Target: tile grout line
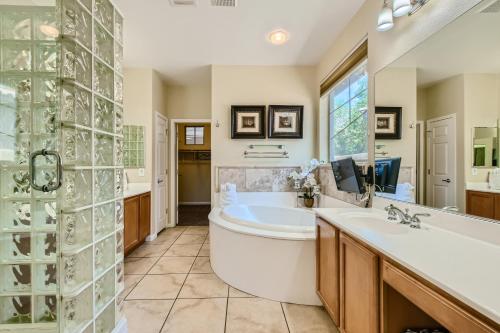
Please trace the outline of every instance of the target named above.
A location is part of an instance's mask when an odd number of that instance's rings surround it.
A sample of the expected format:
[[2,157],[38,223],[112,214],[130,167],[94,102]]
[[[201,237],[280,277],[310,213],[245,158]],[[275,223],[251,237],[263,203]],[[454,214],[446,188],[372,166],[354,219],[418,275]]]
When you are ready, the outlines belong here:
[[283,307],[283,303],[281,301],[280,304],[284,318],[288,331],[290,333],[290,327],[289,327],[287,318]]

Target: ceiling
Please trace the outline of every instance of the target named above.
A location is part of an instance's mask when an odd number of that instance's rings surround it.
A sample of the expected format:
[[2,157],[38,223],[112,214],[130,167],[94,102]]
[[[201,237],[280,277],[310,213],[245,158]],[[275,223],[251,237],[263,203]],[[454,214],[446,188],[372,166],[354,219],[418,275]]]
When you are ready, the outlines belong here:
[[[169,0],[113,0],[125,17],[125,56],[124,63],[126,67],[144,67],[156,69],[166,81],[172,84],[189,84],[195,81],[210,80],[209,65],[312,65],[318,63],[322,56],[361,6],[365,0],[239,0],[236,8],[211,7],[210,0],[198,0],[198,5],[194,7],[172,7]],[[274,46],[266,41],[266,33],[278,28],[283,28],[290,32],[291,39],[285,46]]]
[[418,83],[420,87],[427,86],[450,77],[466,73],[485,73],[500,74],[500,41],[499,37],[500,25],[500,12],[488,13],[481,13],[485,3],[491,3],[491,1],[483,1],[480,5],[450,24],[442,30],[393,63],[390,67],[397,68],[418,68]]

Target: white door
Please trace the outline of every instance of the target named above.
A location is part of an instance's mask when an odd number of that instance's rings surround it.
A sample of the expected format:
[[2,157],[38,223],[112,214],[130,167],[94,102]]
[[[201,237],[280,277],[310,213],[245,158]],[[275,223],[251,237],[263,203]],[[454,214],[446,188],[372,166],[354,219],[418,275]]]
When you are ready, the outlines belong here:
[[432,120],[427,121],[427,205],[438,208],[442,208],[448,206],[456,206],[456,117],[453,115],[449,117]]
[[156,116],[156,143],[155,141],[156,151],[155,184],[156,188],[155,221],[155,232],[158,233],[166,227],[167,223],[167,172],[167,120],[158,114]]

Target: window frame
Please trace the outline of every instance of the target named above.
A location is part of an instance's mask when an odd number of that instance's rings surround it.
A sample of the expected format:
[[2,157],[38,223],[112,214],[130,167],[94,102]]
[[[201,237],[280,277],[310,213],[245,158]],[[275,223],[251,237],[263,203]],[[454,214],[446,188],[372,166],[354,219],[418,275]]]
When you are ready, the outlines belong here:
[[[200,146],[205,144],[205,126],[195,125],[184,126],[184,144],[187,146]],[[194,128],[194,143],[188,143],[187,137],[188,135],[187,134],[188,128]],[[203,134],[201,137],[201,143],[197,143],[197,137],[196,132],[197,134],[197,129],[202,129]]]

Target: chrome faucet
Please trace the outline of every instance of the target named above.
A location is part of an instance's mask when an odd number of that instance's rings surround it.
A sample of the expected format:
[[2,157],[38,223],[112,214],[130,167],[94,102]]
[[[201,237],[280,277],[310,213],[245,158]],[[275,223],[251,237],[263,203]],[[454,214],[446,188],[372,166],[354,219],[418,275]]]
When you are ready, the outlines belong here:
[[424,216],[429,218],[430,214],[424,213],[417,213],[410,216],[409,209],[406,208],[403,213],[403,211],[397,207],[392,204],[384,208],[388,213],[388,219],[392,221],[397,221],[399,218],[399,223],[410,226],[412,228],[419,229],[422,227],[420,226],[421,222],[418,216]]

